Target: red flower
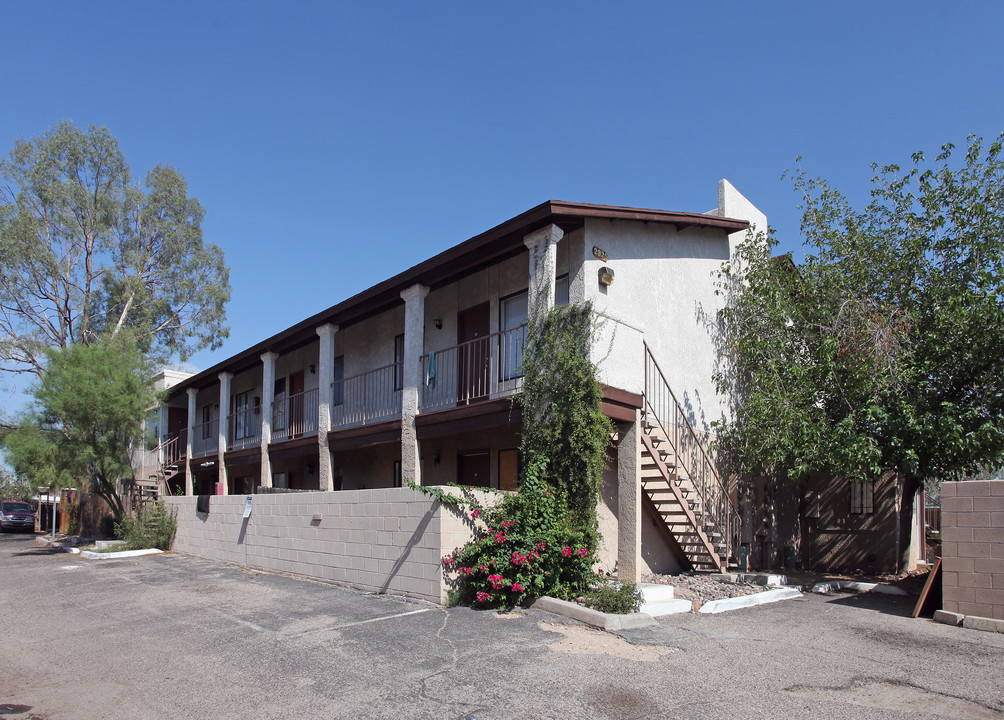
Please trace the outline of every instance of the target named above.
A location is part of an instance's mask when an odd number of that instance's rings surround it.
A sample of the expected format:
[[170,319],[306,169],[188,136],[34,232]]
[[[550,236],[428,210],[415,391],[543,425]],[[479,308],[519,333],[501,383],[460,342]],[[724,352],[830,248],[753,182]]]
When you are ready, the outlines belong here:
[[524,590],[523,586],[518,583],[513,583],[510,589],[514,592],[523,592]]
[[477,509],[475,509],[471,511],[471,516],[472,518],[476,518],[480,516],[481,515],[481,511]]
[[478,592],[475,599],[479,602],[487,602],[491,600],[491,595],[487,593],[483,592]]
[[570,547],[566,547],[561,551],[561,555],[566,558],[570,558],[572,555],[572,551]]

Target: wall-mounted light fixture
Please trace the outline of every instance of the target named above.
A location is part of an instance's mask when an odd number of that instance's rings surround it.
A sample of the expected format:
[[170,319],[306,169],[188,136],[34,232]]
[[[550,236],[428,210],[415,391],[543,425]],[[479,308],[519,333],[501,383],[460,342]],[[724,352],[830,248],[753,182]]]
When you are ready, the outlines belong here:
[[436,318],[432,321],[436,329],[442,329],[443,324],[441,318]]
[[599,269],[598,275],[600,284],[607,286],[613,285],[615,274],[613,269],[607,266],[604,266]]

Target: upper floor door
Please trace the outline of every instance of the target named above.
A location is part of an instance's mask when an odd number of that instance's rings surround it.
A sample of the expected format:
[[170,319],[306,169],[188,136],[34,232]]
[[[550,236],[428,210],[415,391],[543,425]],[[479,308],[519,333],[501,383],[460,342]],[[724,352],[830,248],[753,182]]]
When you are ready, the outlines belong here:
[[458,381],[458,404],[464,404],[486,398],[489,394],[490,366],[490,350],[489,346],[490,324],[490,303],[486,302],[459,312],[457,325],[458,361],[457,373]]

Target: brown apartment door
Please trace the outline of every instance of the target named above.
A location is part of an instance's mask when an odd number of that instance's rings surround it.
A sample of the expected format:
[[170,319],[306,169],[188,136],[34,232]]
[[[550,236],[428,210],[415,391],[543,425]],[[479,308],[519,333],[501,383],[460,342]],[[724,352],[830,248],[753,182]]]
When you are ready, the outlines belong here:
[[458,404],[461,405],[486,398],[489,394],[490,360],[489,336],[490,332],[490,304],[486,302],[459,312],[457,327],[459,349],[458,354]]
[[302,370],[289,375],[290,436],[302,435],[304,431],[304,400],[303,396],[304,388],[304,373]]
[[167,431],[169,437],[176,437],[180,438],[187,427],[188,418],[186,409],[170,407],[168,410],[168,426]]
[[460,454],[458,458],[458,484],[468,486],[486,488],[490,486],[490,456],[487,450]]

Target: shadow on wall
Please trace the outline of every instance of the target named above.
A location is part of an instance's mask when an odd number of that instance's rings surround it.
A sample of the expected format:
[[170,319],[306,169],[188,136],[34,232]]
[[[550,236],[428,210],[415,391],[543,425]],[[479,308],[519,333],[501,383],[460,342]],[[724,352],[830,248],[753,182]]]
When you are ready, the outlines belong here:
[[106,501],[96,495],[81,492],[79,507],[80,536],[97,539],[109,539],[114,537],[114,525],[113,514]]

